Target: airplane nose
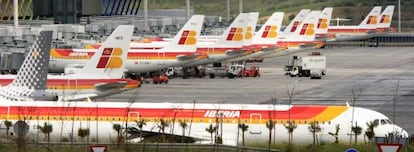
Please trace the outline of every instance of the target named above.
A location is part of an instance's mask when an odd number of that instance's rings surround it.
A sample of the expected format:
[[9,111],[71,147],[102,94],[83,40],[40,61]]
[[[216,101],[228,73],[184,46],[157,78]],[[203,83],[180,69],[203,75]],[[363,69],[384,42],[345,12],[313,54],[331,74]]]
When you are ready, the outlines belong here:
[[393,125],[392,128],[393,128],[393,132],[397,134],[396,135],[401,137],[404,138],[408,138],[408,132],[404,129],[401,127],[397,125]]

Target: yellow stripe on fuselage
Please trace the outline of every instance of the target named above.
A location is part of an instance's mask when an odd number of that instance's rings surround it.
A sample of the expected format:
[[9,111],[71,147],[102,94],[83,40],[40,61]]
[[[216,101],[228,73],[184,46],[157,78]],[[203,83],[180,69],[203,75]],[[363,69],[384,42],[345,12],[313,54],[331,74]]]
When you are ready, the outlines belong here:
[[324,121],[330,121],[336,117],[341,114],[349,108],[350,107],[344,106],[328,106],[323,112],[319,114],[315,117],[314,118],[315,120]]

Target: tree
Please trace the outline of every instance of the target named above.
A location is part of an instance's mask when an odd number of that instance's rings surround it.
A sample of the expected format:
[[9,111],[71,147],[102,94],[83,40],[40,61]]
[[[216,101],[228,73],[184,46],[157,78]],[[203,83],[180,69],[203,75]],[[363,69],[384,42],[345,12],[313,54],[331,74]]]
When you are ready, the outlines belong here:
[[275,125],[274,121],[270,119],[271,120],[268,120],[266,124],[266,128],[268,128],[269,132],[269,137],[268,146],[270,152],[272,137],[272,130],[274,129]]
[[248,129],[249,126],[244,123],[242,123],[240,124],[239,122],[238,127],[242,132],[242,145],[245,146],[245,133]]
[[185,122],[187,121],[180,120],[179,123],[182,129],[182,137],[181,142],[184,143],[185,135],[185,131],[188,126],[189,125]]
[[78,135],[81,139],[82,141],[85,137],[89,136],[90,133],[89,128],[84,128],[86,129],[79,128],[78,131]]
[[285,128],[288,130],[289,136],[289,143],[288,141],[289,147],[290,145],[293,141],[293,133],[296,128],[297,128],[297,124],[293,123],[295,122],[290,121],[286,124],[284,124]]
[[217,129],[217,126],[214,126],[213,128],[213,124],[210,124],[208,128],[204,129],[209,133],[210,133],[211,139],[211,144],[213,144],[213,133],[215,133]]
[[13,124],[12,123],[11,121],[6,120],[5,119],[4,124],[6,128],[6,138],[8,141],[9,134],[9,130]]
[[312,133],[313,137],[313,145],[312,145],[314,151],[316,149],[314,149],[316,146],[317,143],[318,145],[317,133],[321,132],[321,128],[319,124],[317,123],[319,122],[313,121],[310,123],[308,128],[311,133]]
[[375,136],[374,128],[378,126],[378,122],[369,121],[371,122],[367,122],[366,124],[368,128],[367,129],[365,132],[365,134],[371,143],[372,140]]
[[166,138],[165,140],[165,128],[169,126],[169,124],[166,120],[162,119],[160,119],[160,121],[158,125],[159,131],[160,132],[162,133],[161,138],[162,136],[161,141],[164,142],[165,142]]
[[[367,122],[366,124],[368,128],[367,129],[365,132],[365,134],[367,137],[370,143],[372,143],[372,139],[375,137],[375,133],[374,128],[378,126],[378,121],[369,121],[371,122]],[[372,146],[373,145],[369,146],[370,151],[372,147]]]
[[39,124],[38,129],[41,130],[42,133],[46,135],[45,136],[44,140],[46,140],[49,144],[50,138],[50,134],[53,130],[53,129],[52,125],[48,124],[47,124],[45,121],[43,126],[40,126]]
[[335,142],[333,143],[337,143],[335,144],[339,143],[338,134],[339,136],[340,125],[338,124],[337,123],[336,128],[334,134],[333,132],[329,132],[329,135],[333,136],[335,138]]
[[121,141],[122,143],[122,139],[121,130],[122,128],[120,124],[113,124],[113,131],[114,129],[117,133],[117,147],[119,148]]
[[357,125],[357,122],[354,127],[353,125],[351,129],[354,135],[355,139],[354,140],[356,146],[357,143],[357,135],[358,137],[361,133],[362,135],[362,128],[361,127]]
[[41,130],[42,133],[45,134],[45,140],[47,140],[48,146],[49,149],[50,145],[50,134],[53,130],[53,129],[52,125],[48,124],[47,124],[45,121],[43,126],[38,125],[38,129]]
[[138,128],[139,128],[139,136],[141,140],[144,140],[144,143],[142,149],[143,147],[142,151],[146,150],[145,149],[145,145],[146,143],[144,139],[143,138],[143,126],[147,125],[146,124],[145,119],[141,119],[141,116],[139,116],[140,119],[134,122],[136,123]]
[[147,125],[146,124],[145,120],[143,119],[139,119],[141,120],[136,121],[136,123],[139,129],[140,133],[140,137],[142,140],[143,136],[143,126]]

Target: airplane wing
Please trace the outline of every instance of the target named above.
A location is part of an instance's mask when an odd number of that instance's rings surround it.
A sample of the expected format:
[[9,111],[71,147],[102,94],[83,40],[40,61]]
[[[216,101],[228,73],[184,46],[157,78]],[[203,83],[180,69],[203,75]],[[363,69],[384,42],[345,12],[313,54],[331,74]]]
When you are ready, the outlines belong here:
[[88,99],[89,102],[90,98],[97,97],[98,95],[94,93],[89,93],[87,94],[80,94],[72,95],[60,96],[58,97],[58,101],[78,101]]
[[305,43],[303,44],[299,44],[299,48],[302,49],[308,49],[313,48],[318,44],[314,43]]
[[115,89],[124,88],[126,86],[127,82],[125,81],[117,81],[119,82],[107,83],[103,83],[95,84],[95,88],[96,90],[104,92],[105,91]]
[[182,61],[191,60],[197,59],[199,56],[199,54],[193,54],[191,55],[177,55],[176,57],[178,61]]
[[242,55],[248,50],[244,49],[240,49],[242,50],[229,50],[225,51],[225,54],[229,56],[237,56]]
[[[128,130],[129,137],[128,135],[127,139],[129,140],[133,140],[139,138],[143,138],[139,140],[158,140],[161,135],[171,140],[176,140],[176,142],[181,142],[181,141],[183,138],[183,136],[182,135],[166,133],[161,133],[157,131],[150,131],[143,129],[141,132],[138,128],[134,127],[130,127]],[[194,134],[190,135],[192,136],[185,136],[184,139],[185,142],[188,143],[200,142],[203,143],[210,143],[211,141],[210,137],[198,137]]]

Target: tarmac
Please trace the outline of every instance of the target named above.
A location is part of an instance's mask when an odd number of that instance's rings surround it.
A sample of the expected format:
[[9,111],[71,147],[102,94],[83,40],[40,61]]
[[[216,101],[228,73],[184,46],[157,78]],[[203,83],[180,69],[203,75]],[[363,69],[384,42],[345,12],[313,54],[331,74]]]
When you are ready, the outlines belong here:
[[[209,77],[184,79],[180,78],[170,79],[169,84],[143,84],[140,88],[101,99],[102,100],[121,102],[156,102],[215,103],[262,104],[267,103],[271,104],[271,98],[277,99],[275,104],[288,104],[289,100],[288,92],[293,92],[292,104],[305,104],[344,105],[348,102],[351,106],[355,100],[354,106],[367,108],[381,112],[387,116],[397,124],[406,129],[409,134],[414,134],[414,47],[336,47],[332,48],[318,49],[285,56],[265,59],[263,63],[252,63],[260,68],[261,77],[236,78],[232,79],[226,78],[220,78],[210,79]],[[318,51],[327,57],[327,74],[320,79],[311,79],[307,77],[294,77],[286,76],[283,67],[293,55],[305,56],[311,51]]]

